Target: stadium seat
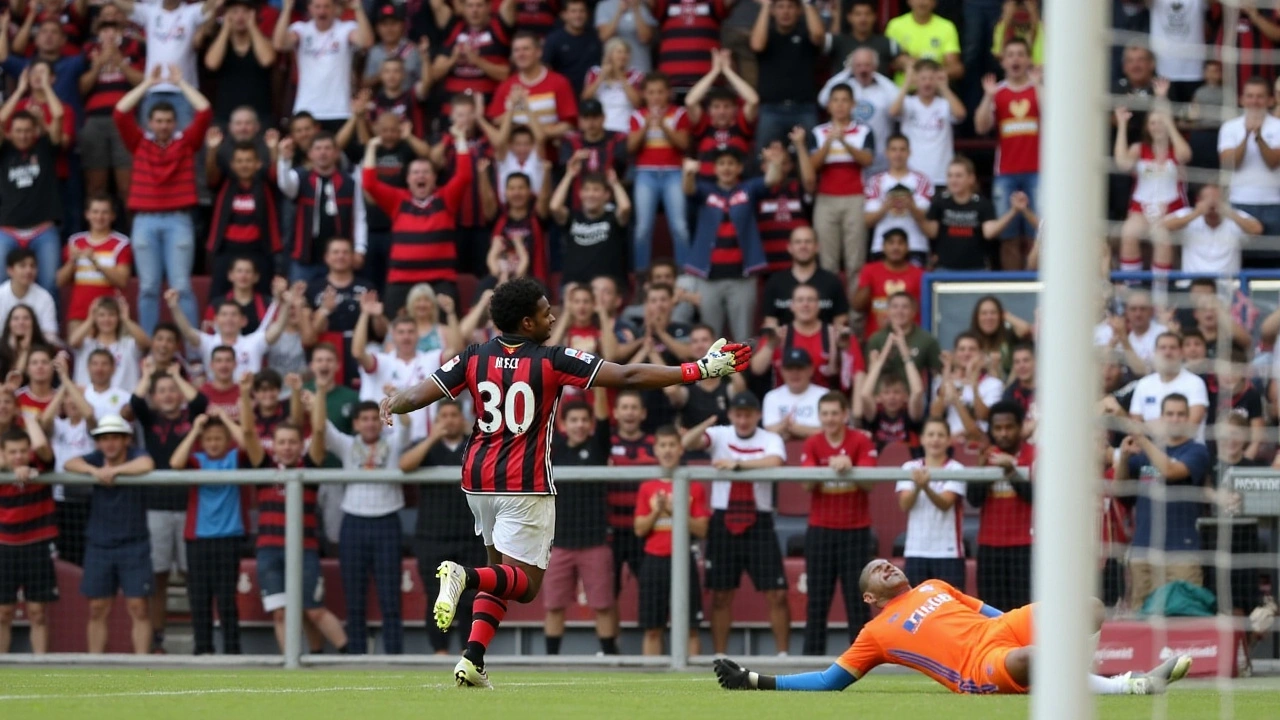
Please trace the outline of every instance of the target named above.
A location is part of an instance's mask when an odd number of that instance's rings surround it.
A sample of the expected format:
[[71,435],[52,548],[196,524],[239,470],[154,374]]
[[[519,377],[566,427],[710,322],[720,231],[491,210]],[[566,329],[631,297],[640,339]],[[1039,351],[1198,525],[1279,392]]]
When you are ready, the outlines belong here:
[[811,498],[810,492],[805,488],[803,483],[791,482],[777,484],[777,512],[783,516],[808,518]]
[[800,466],[803,452],[804,440],[790,440],[785,443],[786,460],[787,466]]

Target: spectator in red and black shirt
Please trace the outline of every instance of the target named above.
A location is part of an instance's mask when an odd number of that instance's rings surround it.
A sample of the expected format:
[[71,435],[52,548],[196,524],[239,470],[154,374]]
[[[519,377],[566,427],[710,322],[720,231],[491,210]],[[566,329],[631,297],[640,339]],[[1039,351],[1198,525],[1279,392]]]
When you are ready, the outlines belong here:
[[[432,83],[441,87],[448,98],[463,93],[490,97],[511,72],[508,58],[513,30],[516,24],[516,0],[503,0],[494,14],[489,0],[463,0],[461,17],[454,13],[455,4],[442,0],[434,0],[430,5],[437,26],[443,30],[444,40],[430,68]],[[451,112],[450,104],[446,103],[443,112]]]
[[[870,351],[871,364],[865,380],[857,390],[854,402],[859,425],[869,431],[879,451],[892,442],[903,443],[914,451],[919,449],[925,414],[924,381],[903,333],[895,332],[889,338],[882,350],[874,349]],[[898,362],[903,368],[903,374],[884,373],[888,361],[896,351],[899,356]]]
[[[691,124],[693,155],[701,163],[697,179],[708,182],[715,182],[714,160],[718,153],[725,148],[735,149],[745,157],[751,156],[759,102],[759,97],[754,88],[732,69],[730,59],[731,51],[719,50],[711,53],[712,67],[690,90],[685,99],[685,109]],[[715,84],[722,78],[728,82],[729,89]]]
[[990,407],[988,418],[990,446],[983,453],[979,464],[1003,468],[1006,478],[993,484],[969,483],[965,496],[970,504],[981,509],[977,556],[977,575],[978,595],[992,607],[1005,610],[1029,604],[1031,595],[1032,501],[1032,481],[1017,479],[1017,468],[1033,466],[1036,448],[1023,441],[1022,431],[1025,415],[1019,405],[1002,401]]
[[[658,464],[654,454],[654,436],[641,429],[647,414],[642,394],[635,391],[619,391],[614,402],[614,430],[611,436],[610,465],[625,467]],[[632,482],[614,482],[607,486],[608,519],[611,530],[610,542],[613,554],[614,593],[620,592],[623,565],[629,566],[632,574],[638,576],[643,553],[644,542],[633,531],[636,496],[639,486]]]
[[[790,249],[792,235],[798,228],[810,228],[816,175],[804,141],[805,129],[797,127],[790,134],[792,144],[790,152],[783,140],[774,140],[766,144],[762,153],[762,162],[765,169],[771,164],[778,164],[783,180],[774,186],[766,188],[757,205],[757,220],[767,264],[766,271],[771,276],[788,271],[792,265]],[[828,303],[832,299],[824,298]]]
[[342,171],[339,165],[339,145],[334,136],[327,133],[317,133],[311,140],[306,154],[308,167],[294,168],[295,141],[292,137],[279,140],[276,180],[282,193],[297,202],[292,235],[289,241],[291,263],[289,281],[313,283],[325,274],[326,267],[322,262],[332,241],[341,238],[349,239],[353,245],[356,268],[360,267],[368,251],[367,228],[363,195],[354,176]]
[[403,306],[412,286],[421,282],[430,283],[436,292],[446,294],[458,301],[456,249],[451,233],[455,226],[455,217],[473,173],[468,141],[461,127],[451,129],[460,159],[457,171],[447,183],[437,189],[435,169],[427,159],[410,161],[407,172],[407,190],[389,186],[381,182],[377,175],[375,153],[382,139],[373,138],[366,149],[363,174],[363,187],[378,207],[390,216],[392,238],[388,262],[387,291],[384,302],[387,314],[394,317]]
[[271,124],[273,106],[271,92],[271,78],[277,55],[270,36],[259,27],[257,3],[253,0],[228,0],[219,31],[206,51],[203,64],[217,83],[213,104],[217,122],[225,124],[233,111],[242,107],[253,108],[260,121]]
[[[207,248],[212,259],[210,296],[216,298],[225,294],[229,288],[229,272],[236,259],[249,259],[257,270],[259,278],[257,290],[262,294],[269,294],[273,277],[285,278],[288,274],[288,260],[281,241],[275,195],[261,171],[262,165],[256,146],[249,142],[235,144],[230,163],[230,175],[223,183],[214,202]],[[210,147],[221,145],[221,132],[211,128]]]
[[[387,111],[378,116],[374,123],[374,131],[379,140],[374,151],[376,172],[380,181],[386,185],[398,188],[406,188],[406,177],[409,166],[417,159],[428,157],[431,151],[430,146],[412,133],[411,123],[393,111]],[[390,217],[371,201],[371,197],[366,194],[366,211],[369,250],[360,272],[380,293],[385,291],[388,257],[390,252],[392,223]],[[370,139],[365,136],[366,148]]]
[[1023,428],[1023,439],[1030,439],[1034,431],[1035,420],[1032,409],[1035,403],[1036,387],[1035,383],[1036,369],[1036,358],[1034,346],[1028,342],[1016,344],[1012,351],[1011,382],[1005,389],[1003,400],[1007,402],[1013,402],[1022,408],[1027,419]]
[[654,0],[653,13],[659,24],[659,35],[657,69],[669,77],[674,88],[688,88],[712,69],[712,52],[720,49],[721,23],[727,16],[732,0]]
[[[560,142],[558,167],[566,169],[575,158],[581,158],[583,172],[605,174],[611,168],[620,177],[625,177],[628,164],[627,137],[625,133],[605,130],[604,107],[597,99],[586,99],[579,104],[578,130],[567,132]],[[569,206],[572,211],[581,211],[579,195],[581,187],[581,175],[570,189]]]
[[556,20],[560,17],[562,4],[561,0],[520,0],[517,5],[517,15],[514,25],[522,29],[527,29],[535,33],[540,37],[545,39],[556,24]]
[[176,84],[195,112],[194,119],[188,127],[178,129],[176,109],[165,101],[153,104],[147,119],[149,132],[145,135],[134,117],[135,108],[152,87],[161,83],[162,66],[157,65],[152,74],[117,102],[114,118],[125,146],[134,155],[134,171],[127,206],[134,214],[131,240],[136,252],[139,283],[139,324],[149,335],[158,323],[162,280],[179,293],[182,310],[192,324],[198,323],[196,300],[191,287],[190,273],[194,263],[194,226],[190,211],[198,202],[193,156],[200,148],[212,119],[209,102],[197,89],[184,80],[178,67],[170,65],[168,82]]
[[[548,252],[546,222],[548,216],[551,192],[550,164],[544,161],[541,190],[535,198],[530,177],[522,173],[510,174],[506,180],[506,202],[494,226],[486,264],[489,275],[481,281],[477,291],[489,289],[511,278],[529,275],[536,278],[546,278]],[[482,166],[489,161],[481,161]]]
[[[868,497],[875,485],[836,479],[820,483],[805,483],[812,495],[805,546],[808,593],[804,649],[805,655],[826,655],[827,620],[838,580],[843,591],[850,643],[870,617],[868,606],[859,601],[857,587],[862,568],[877,554],[872,531]],[[877,451],[867,433],[849,428],[850,405],[846,395],[833,391],[822,396],[818,403],[818,418],[823,430],[804,441],[800,465],[807,467],[830,467],[837,479],[855,467],[872,467],[876,465]]]
[[137,40],[124,37],[123,20],[108,20],[109,14],[121,14],[116,5],[103,5],[97,24],[96,39],[85,47],[84,53],[91,65],[78,80],[83,95],[85,118],[79,134],[79,148],[84,171],[85,193],[88,198],[107,194],[113,177],[120,195],[129,196],[132,160],[112,119],[113,108],[125,94],[142,80],[145,63],[145,47]]
[[16,428],[9,429],[0,438],[4,470],[14,474],[14,480],[0,485],[0,655],[10,651],[12,625],[15,615],[18,590],[22,591],[33,654],[48,652],[49,640],[45,605],[58,599],[57,581],[51,551],[52,542],[58,535],[55,505],[50,486],[37,481],[37,470],[52,468],[54,456],[39,423],[29,423],[31,432]]
[[[493,172],[473,172],[457,208],[455,242],[459,271],[481,276],[485,272],[487,252],[491,236],[490,223],[498,209]],[[481,130],[483,107],[478,105],[481,99],[471,94],[456,94],[449,104],[450,129],[459,126],[465,134],[473,169],[478,170],[482,160],[493,160],[494,150],[486,134]],[[457,172],[459,155],[455,138],[446,132],[432,149],[430,157],[437,170],[448,179]]]
[[[264,610],[271,614],[279,647],[284,648],[285,560],[284,546],[286,518],[284,485],[277,484],[257,486],[258,517],[257,566]],[[303,486],[303,592],[305,615],[340,653],[347,646],[347,637],[341,622],[324,605],[319,586],[320,574],[317,503],[315,486]],[[277,469],[310,468],[323,467],[325,460],[323,447],[318,443],[304,456],[302,430],[291,423],[282,423],[276,426],[273,437],[273,453],[266,452],[256,432],[246,432],[239,459],[242,469],[272,468]],[[242,391],[247,393],[253,381],[249,375]],[[314,416],[321,405],[315,403],[311,409]]]
[[368,123],[375,123],[381,116],[389,114],[395,117],[397,121],[410,123],[406,136],[422,137],[426,135],[427,128],[422,106],[428,97],[431,89],[430,75],[426,75],[411,86],[405,88],[405,80],[408,74],[406,63],[400,57],[389,57],[383,61],[378,73],[380,87],[373,96],[365,118]]

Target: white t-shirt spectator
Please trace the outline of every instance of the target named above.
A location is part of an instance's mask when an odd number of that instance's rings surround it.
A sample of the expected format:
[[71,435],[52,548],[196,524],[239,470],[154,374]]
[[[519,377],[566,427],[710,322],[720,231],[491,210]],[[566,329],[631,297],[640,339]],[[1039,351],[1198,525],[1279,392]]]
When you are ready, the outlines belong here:
[[[54,454],[55,462],[54,471],[60,473],[64,471],[65,464],[69,459],[85,455],[94,451],[95,445],[90,435],[87,422],[83,419],[78,423],[74,425],[66,418],[59,417],[54,419],[52,434],[50,438],[50,446]],[[62,486],[55,487],[55,496],[58,489]]]
[[[90,386],[88,366],[89,357],[95,350],[104,349],[111,353],[115,362],[115,368],[110,383],[112,387],[133,389],[137,385],[141,375],[140,363],[142,355],[133,337],[125,334],[116,343],[104,344],[92,337],[84,339],[80,349],[76,351],[73,372],[73,380],[80,386]],[[124,401],[127,403],[127,393]]]
[[[1143,377],[1135,384],[1129,411],[1131,415],[1141,416],[1144,421],[1158,420],[1161,415],[1161,404],[1166,397],[1176,393],[1187,397],[1190,407],[1208,407],[1207,389],[1204,380],[1184,367],[1172,381],[1166,383],[1157,372]],[[1202,420],[1196,441],[1203,442],[1204,422]]]
[[[1182,250],[1182,272],[1214,274],[1238,274],[1241,269],[1241,247],[1248,236],[1236,222],[1224,216],[1216,228],[1210,228],[1203,215],[1194,219],[1180,231]],[[1172,217],[1177,218],[1185,217],[1194,213],[1194,208],[1182,208],[1174,213]],[[1253,217],[1241,211],[1236,211],[1247,218]]]
[[[180,69],[184,80],[193,86],[198,87],[197,63],[194,43],[198,30],[203,23],[203,7],[201,3],[183,4],[167,11],[160,2],[146,4],[139,2],[134,7],[129,20],[143,27],[146,37],[146,76],[150,75],[152,68],[158,65],[164,67],[163,77],[168,78],[168,65],[177,65]],[[180,92],[176,85],[166,82],[154,86],[149,92]]]
[[[757,427],[753,434],[747,437],[740,437],[732,424],[709,427],[706,432],[709,443],[708,451],[712,460],[727,459],[749,461],[774,456],[786,460],[785,444],[778,434]],[[711,487],[711,506],[713,510],[728,510],[732,481],[714,481]],[[757,510],[761,512],[771,512],[773,507],[773,497],[772,483],[758,482],[753,485]]]
[[875,146],[875,157],[872,165],[864,169],[864,178],[888,168],[885,155],[888,139],[892,132],[892,120],[888,114],[888,109],[898,95],[898,89],[893,80],[878,73],[874,75],[872,83],[864,87],[853,78],[850,71],[846,69],[832,77],[819,93],[819,104],[826,106],[832,88],[841,83],[847,84],[853,89],[855,105],[853,111],[853,118],[857,123],[870,126],[874,134]]
[[1203,52],[1205,32],[1204,27],[1207,3],[1203,0],[1149,0],[1150,18],[1151,48],[1155,55],[1157,75],[1172,81],[1203,81]]
[[830,390],[811,384],[806,390],[799,394],[792,393],[785,385],[776,388],[766,393],[763,399],[763,425],[769,426],[782,421],[787,415],[791,415],[795,424],[811,427],[820,427],[818,416],[818,401]]
[[124,390],[121,386],[113,384],[103,391],[97,391],[91,385],[83,388],[83,393],[86,401],[93,410],[95,419],[100,419],[112,415],[121,415],[124,408],[129,405],[132,390]]
[[[929,482],[934,493],[954,492],[962,498],[945,514],[922,491],[908,513],[904,557],[937,558],[964,558],[962,538],[962,522],[963,498],[966,488],[965,483],[957,481],[934,481]],[[916,487],[911,480],[896,482],[895,492],[911,491]],[[915,459],[903,464],[902,469],[911,470],[925,467],[924,459]],[[943,469],[950,470],[959,470],[965,467],[955,460],[948,460]]]
[[[359,470],[397,468],[400,455],[407,439],[407,426],[398,421],[395,428],[385,428],[377,445],[371,446],[358,437],[343,434],[328,420],[325,431],[326,449],[342,461],[344,469]],[[380,517],[397,512],[404,507],[403,486],[397,483],[365,483],[347,484],[341,504],[342,512],[361,517]]]
[[298,84],[293,113],[308,111],[318,120],[345,120],[350,114],[352,56],[354,49],[350,36],[360,27],[355,21],[334,21],[327,31],[320,31],[314,21],[292,23],[288,30],[298,36],[297,56]]
[[[265,322],[254,332],[247,335],[239,335],[232,346],[236,356],[236,368],[233,375],[237,382],[246,372],[258,373],[263,368],[263,359],[269,348],[265,335],[267,327]],[[213,350],[225,345],[220,334],[214,333],[201,333],[201,358],[205,368],[211,368]]]
[[[441,350],[437,350],[416,353],[411,361],[400,360],[394,353],[372,353],[375,364],[373,372],[367,372],[363,367],[359,368],[360,381],[359,400],[380,402],[386,394],[384,388],[391,386],[397,389],[404,389],[423,382],[441,367]],[[422,438],[428,434],[436,406],[432,405],[409,414],[410,430],[411,437]]]
[[953,124],[960,122],[951,112],[950,105],[944,98],[935,96],[930,104],[926,105],[915,95],[908,95],[904,100],[900,121],[901,132],[911,143],[911,166],[923,172],[935,186],[946,184],[947,168],[954,157]]
[[[1247,144],[1243,160],[1233,174],[1229,195],[1229,202],[1234,205],[1263,205],[1280,204],[1280,173],[1267,167],[1257,143],[1252,141]],[[1245,118],[1241,116],[1227,121],[1219,128],[1218,149],[1219,153],[1239,147],[1246,137]],[[1280,146],[1280,120],[1269,114],[1264,117],[1260,132],[1267,144],[1273,148]]]
[[[595,97],[602,105],[604,112],[604,128],[609,131],[626,133],[630,132],[630,119],[636,108],[631,102],[621,81],[604,81],[597,86]],[[625,82],[639,91],[642,87],[645,74],[633,67],[628,73]],[[588,71],[584,85],[590,85],[602,72],[601,66],[594,66]]]
[[[873,212],[881,210],[887,202],[889,192],[900,185],[912,192],[911,201],[923,211],[928,211],[932,203],[934,183],[926,174],[912,170],[899,179],[885,171],[871,176],[866,186],[865,212]],[[930,243],[913,216],[908,212],[898,215],[891,212],[884,215],[876,225],[871,247],[872,254],[882,252],[885,233],[892,229],[900,229],[906,233],[910,251],[928,253],[930,249]]]
[[34,313],[36,321],[48,341],[59,337],[59,326],[55,300],[47,290],[37,285],[31,285],[26,295],[20,299],[14,294],[11,281],[5,281],[0,286],[0,326],[6,324],[11,311],[19,304],[28,306]]
[[1140,334],[1133,330],[1129,332],[1128,339],[1134,351],[1144,362],[1151,363],[1155,356],[1156,339],[1162,334],[1168,331],[1167,327],[1160,323],[1152,321],[1145,333]]
[[[988,408],[1001,400],[1004,392],[1004,384],[997,378],[984,374],[978,382],[978,395]],[[964,425],[954,407],[948,407],[946,416],[952,435],[964,432]],[[966,383],[956,383],[959,389],[962,403],[970,408],[971,414],[974,403],[974,397],[973,385]],[[941,377],[933,379],[932,388],[932,393],[931,397],[935,397],[942,381]],[[974,419],[982,430],[987,430],[987,422]]]

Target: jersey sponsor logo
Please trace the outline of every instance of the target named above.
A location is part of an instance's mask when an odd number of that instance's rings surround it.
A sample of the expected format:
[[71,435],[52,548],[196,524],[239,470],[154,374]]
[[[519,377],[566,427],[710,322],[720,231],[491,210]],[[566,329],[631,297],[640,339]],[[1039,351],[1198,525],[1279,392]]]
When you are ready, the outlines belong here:
[[565,354],[581,361],[584,363],[589,364],[595,360],[595,356],[590,353],[572,348],[565,348]]
[[447,372],[451,371],[458,364],[460,360],[460,356],[455,356],[445,364],[441,369],[442,371]]

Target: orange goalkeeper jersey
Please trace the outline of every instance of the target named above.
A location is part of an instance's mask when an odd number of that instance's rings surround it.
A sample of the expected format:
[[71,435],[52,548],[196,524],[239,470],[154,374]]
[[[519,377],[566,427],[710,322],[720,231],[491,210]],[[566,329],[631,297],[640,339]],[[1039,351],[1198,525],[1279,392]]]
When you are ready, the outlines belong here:
[[[859,678],[881,663],[894,663],[920,671],[956,693],[990,693],[998,691],[980,665],[986,653],[997,645],[1014,645],[1008,633],[997,632],[1008,623],[981,615],[982,601],[964,594],[945,582],[931,579],[923,582],[888,603],[876,617],[865,625],[853,643],[836,662]],[[1019,621],[1030,622],[1030,612],[1015,615]],[[1028,627],[1022,637],[1031,636]]]

